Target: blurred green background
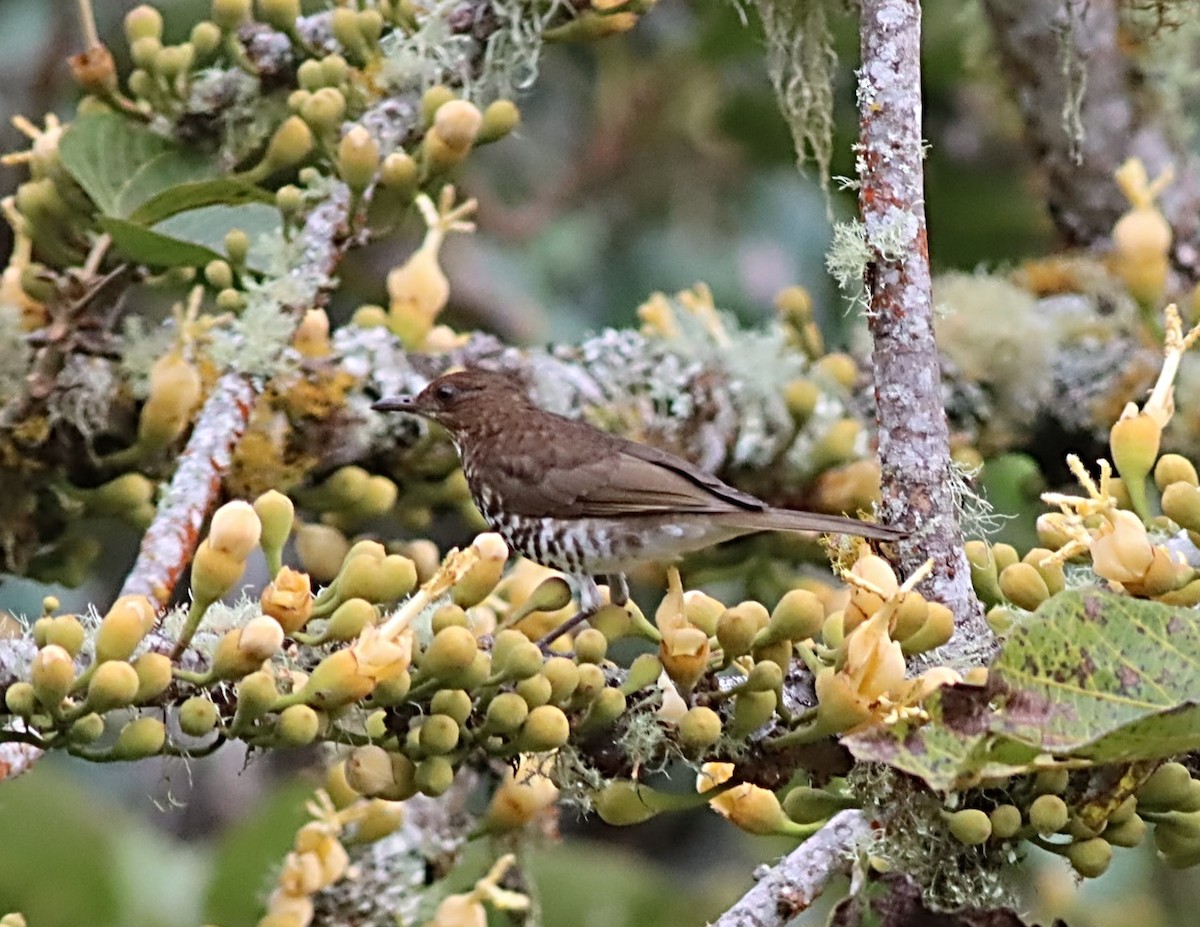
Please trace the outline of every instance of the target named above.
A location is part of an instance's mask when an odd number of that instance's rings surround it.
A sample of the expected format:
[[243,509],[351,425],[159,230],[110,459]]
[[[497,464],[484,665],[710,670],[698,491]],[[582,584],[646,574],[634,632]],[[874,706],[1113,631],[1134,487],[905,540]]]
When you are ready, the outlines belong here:
[[[794,282],[811,289],[829,341],[844,344],[851,318],[823,269],[830,234],[827,201],[816,179],[797,174],[791,138],[777,111],[765,70],[762,31],[731,2],[665,0],[632,32],[593,46],[546,48],[537,81],[521,101],[523,124],[516,136],[473,157],[462,185],[481,202],[478,235],[453,237],[443,253],[454,295],[446,320],[459,327],[481,327],[517,342],[574,341],[603,326],[635,324],[635,307],[650,294],[707,281],[718,303],[749,323],[769,317],[773,294]],[[180,927],[206,922],[232,927],[254,924],[272,873],[303,817],[303,801],[319,781],[314,755],[246,760],[234,747],[203,760],[98,767],[51,757],[28,775],[0,786],[0,912],[22,910],[33,927]],[[1051,233],[1019,142],[1019,122],[990,61],[985,30],[973,4],[926,2],[926,123],[930,240],[935,269],[1000,267],[1053,246]],[[790,849],[787,843],[750,838],[706,812],[623,830],[564,821],[568,839],[541,852],[533,872],[543,889],[545,924],[596,927],[697,925],[715,917],[749,886],[753,867]],[[72,112],[74,93],[64,58],[81,47],[74,5],[66,0],[0,0],[0,152],[26,147],[9,118]],[[1146,852],[1121,851],[1112,872],[1077,900],[1072,880],[1057,863],[1041,863],[1029,879],[1029,907],[1082,925],[1181,924],[1171,912],[1196,910],[1199,883],[1153,867]],[[384,277],[417,244],[422,228],[416,223],[356,254],[340,269],[343,285],[330,308],[336,323],[362,302],[385,302]],[[0,584],[0,609],[36,615],[42,595],[54,591],[68,609],[108,600],[136,551],[136,538],[118,528],[106,541],[108,572],[80,590],[51,589],[16,580]],[[858,54],[852,21],[839,19],[838,128],[834,174],[849,174],[856,123],[852,69]],[[161,1],[169,39],[180,40],[209,7],[203,0]],[[101,33],[122,60],[121,19],[133,0],[96,3]],[[994,487],[1001,505],[1029,507],[1018,475]],[[15,169],[0,169],[0,197],[12,191],[23,176]],[[834,217],[853,215],[851,195],[833,194]],[[2,227],[0,248],[6,255],[12,238]]]

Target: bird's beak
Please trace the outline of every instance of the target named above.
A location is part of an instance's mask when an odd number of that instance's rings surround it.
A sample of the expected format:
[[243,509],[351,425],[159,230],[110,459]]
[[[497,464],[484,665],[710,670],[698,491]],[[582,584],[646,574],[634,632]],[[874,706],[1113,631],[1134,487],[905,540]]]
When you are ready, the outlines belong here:
[[381,412],[410,412],[414,411],[414,403],[415,397],[409,396],[383,398],[372,405],[373,410]]

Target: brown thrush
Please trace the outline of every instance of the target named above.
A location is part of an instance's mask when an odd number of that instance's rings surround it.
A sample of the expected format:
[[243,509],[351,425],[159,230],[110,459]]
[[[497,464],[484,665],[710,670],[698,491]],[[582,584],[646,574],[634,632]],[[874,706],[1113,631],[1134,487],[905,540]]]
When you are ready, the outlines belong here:
[[514,377],[477,368],[437,377],[414,397],[385,398],[372,406],[379,411],[405,411],[429,418],[447,429],[458,451],[473,500],[490,526],[523,556],[571,576],[579,589],[580,613],[542,641],[544,645],[595,613],[604,603],[594,577],[605,577],[613,604],[624,605],[629,595],[624,574],[637,563],[673,559],[726,540],[761,531],[829,532],[890,541],[905,536],[901,530],[842,517],[776,508],[727,484],[678,457],[538,408]]

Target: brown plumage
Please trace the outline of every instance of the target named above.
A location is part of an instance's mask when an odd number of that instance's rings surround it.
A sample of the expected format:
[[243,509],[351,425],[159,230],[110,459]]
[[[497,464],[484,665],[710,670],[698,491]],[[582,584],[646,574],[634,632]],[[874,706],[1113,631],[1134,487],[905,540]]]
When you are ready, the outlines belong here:
[[515,378],[500,372],[472,369],[438,377],[416,396],[383,400],[373,406],[379,411],[407,411],[432,419],[448,430],[458,449],[474,501],[490,524],[518,553],[573,576],[580,585],[581,616],[592,613],[603,603],[593,577],[606,575],[614,602],[622,603],[627,593],[623,573],[640,561],[670,559],[741,535],[768,530],[851,534],[879,540],[894,540],[904,536],[900,530],[843,517],[776,508],[719,480],[677,456],[608,433],[538,408]]

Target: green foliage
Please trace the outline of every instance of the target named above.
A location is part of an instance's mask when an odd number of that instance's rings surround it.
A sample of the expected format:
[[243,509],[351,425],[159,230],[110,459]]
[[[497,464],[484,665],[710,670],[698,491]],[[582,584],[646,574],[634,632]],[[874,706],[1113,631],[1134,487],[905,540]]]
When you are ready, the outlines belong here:
[[925,703],[930,723],[907,721],[849,736],[843,741],[860,760],[878,760],[920,777],[934,790],[950,791],[1029,772],[1036,757],[1047,752],[1078,765],[1160,759],[1200,748],[1200,706],[1195,697],[1200,638],[1193,611],[1090,588],[1068,590],[1049,598],[1035,614],[1018,624],[1009,635],[991,669],[993,682],[987,689],[963,686],[942,690]]

